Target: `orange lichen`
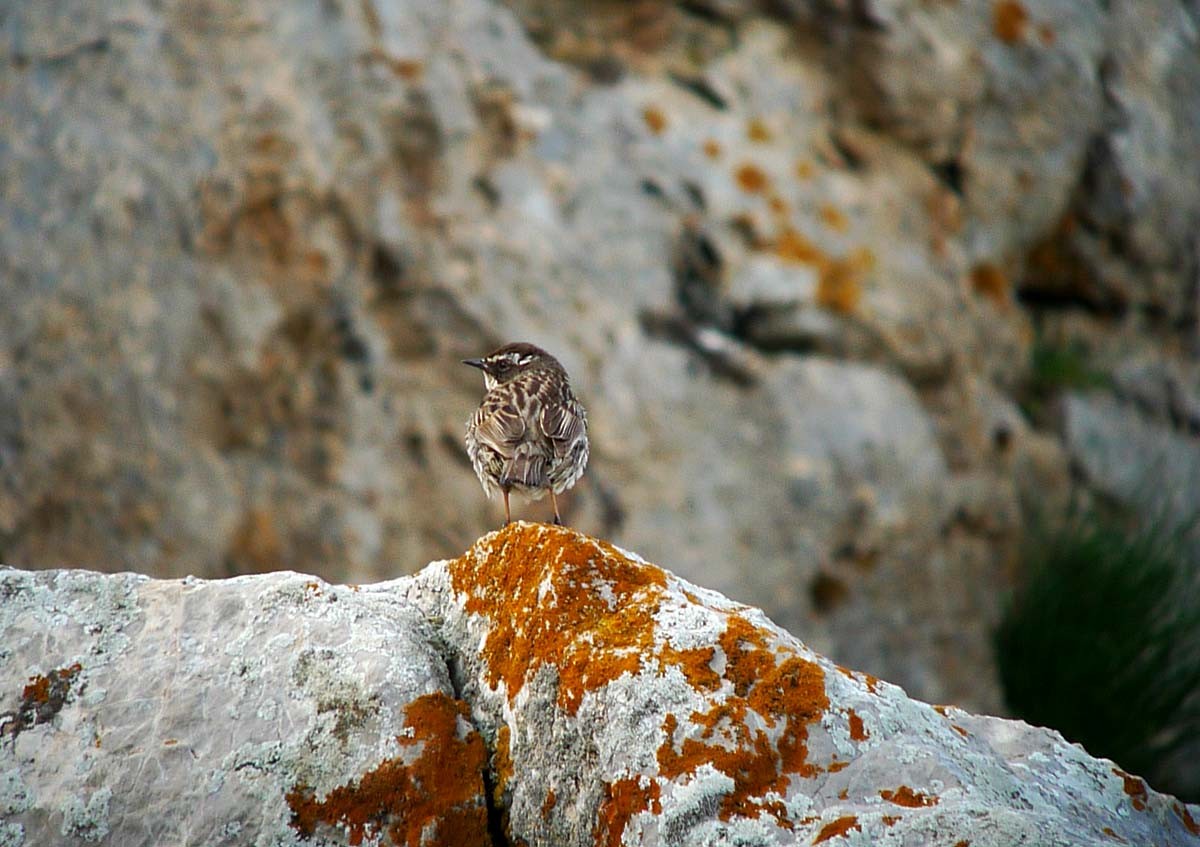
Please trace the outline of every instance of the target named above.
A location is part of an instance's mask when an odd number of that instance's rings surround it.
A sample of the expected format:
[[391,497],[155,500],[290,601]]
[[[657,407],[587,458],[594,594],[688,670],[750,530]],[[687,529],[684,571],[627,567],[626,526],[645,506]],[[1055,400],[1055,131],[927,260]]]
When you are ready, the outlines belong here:
[[660,787],[657,781],[643,777],[625,777],[605,786],[605,797],[600,806],[593,835],[594,843],[608,847],[619,847],[625,827],[634,815],[647,811],[657,814],[661,814]]
[[668,123],[666,116],[661,110],[653,106],[648,106],[642,109],[642,116],[643,120],[651,132],[655,135],[661,135],[667,129]]
[[713,159],[719,158],[722,152],[722,148],[719,142],[713,139],[706,139],[703,144],[702,148],[704,153],[708,158]]
[[895,815],[885,815],[881,817],[881,821],[885,827],[891,827],[901,820],[901,816]]
[[48,674],[31,676],[23,689],[20,702],[16,711],[0,716],[4,720],[0,721],[0,736],[8,735],[14,738],[23,731],[52,720],[66,704],[73,682],[83,668],[78,662],[68,667],[52,670]]
[[718,640],[726,658],[725,678],[734,683],[734,694],[743,698],[750,690],[775,664],[775,658],[767,648],[765,635],[741,615],[731,615],[727,623],[726,628]]
[[849,795],[848,792],[848,788],[845,788],[837,794],[839,800],[847,800]]
[[795,173],[798,178],[802,180],[807,180],[812,178],[815,172],[815,168],[811,161],[804,160],[798,160],[795,164]]
[[880,681],[879,679],[869,674],[861,672],[857,672],[840,665],[835,665],[836,669],[844,676],[857,682],[861,681],[866,687],[869,693],[874,694]]
[[816,844],[821,843],[830,839],[846,835],[848,832],[861,829],[856,816],[843,816],[825,825],[811,843]]
[[1028,13],[1024,6],[1016,0],[1000,0],[993,5],[993,31],[998,38],[1008,44],[1013,44],[1023,39],[1028,23]]
[[[573,715],[586,692],[602,687],[623,675],[637,673],[646,661],[665,666],[674,658],[654,649],[654,613],[662,598],[667,576],[661,569],[631,560],[611,545],[564,530],[550,533],[529,524],[512,524],[448,566],[454,589],[466,595],[466,611],[487,617],[492,622],[482,649],[490,685],[504,684],[510,702],[543,665],[554,665],[559,675],[559,704]],[[683,672],[704,678],[693,656]]]
[[549,818],[550,815],[557,802],[555,790],[549,789],[541,807],[541,815],[544,820]]
[[808,239],[791,227],[782,229],[775,243],[775,249],[780,258],[788,262],[815,265],[819,266],[828,261],[828,257]]
[[831,773],[837,773],[849,766],[849,761],[833,761],[826,766],[826,770]]
[[308,786],[298,783],[285,797],[291,812],[290,825],[305,838],[312,837],[320,824],[342,828],[350,845],[361,845],[365,839],[376,840],[385,832],[392,842],[410,847],[437,845],[481,845],[489,843],[482,776],[487,754],[481,737],[471,728],[460,738],[459,719],[468,716],[466,704],[438,691],[415,699],[406,709],[406,734],[396,738],[402,746],[422,745],[417,758],[407,765],[400,757],[385,760],[359,779],[333,789],[320,801]]
[[[657,754],[660,773],[668,779],[693,773],[706,763],[734,780],[734,788],[721,800],[720,817],[725,821],[735,816],[754,817],[765,811],[785,827],[792,826],[781,803],[764,803],[760,798],[769,792],[785,793],[791,776],[812,777],[821,769],[807,761],[808,724],[818,721],[828,706],[821,667],[787,651],[781,653],[769,648],[766,634],[740,615],[731,615],[719,643],[727,661],[723,678],[732,684],[732,694],[705,712],[693,712],[688,719],[701,730],[699,739],[685,732],[677,746],[675,737],[681,723],[673,713],[667,715],[662,728],[666,737]],[[750,710],[757,714],[757,720],[750,719]]]
[[668,644],[660,648],[659,652],[665,665],[678,667],[695,690],[702,691],[715,691],[720,687],[722,677],[711,667],[716,652],[713,647],[678,650]]
[[1007,276],[993,264],[984,262],[977,265],[970,271],[970,281],[975,292],[986,297],[1001,306],[1007,306],[1009,302],[1011,286]]
[[791,227],[783,227],[774,244],[776,254],[784,261],[815,266],[818,271],[817,301],[821,306],[843,314],[849,314],[855,311],[861,299],[862,278],[865,273],[874,267],[875,259],[872,252],[862,247],[846,257],[834,257],[825,253],[806,237]]
[[1145,809],[1148,796],[1146,785],[1143,780],[1118,768],[1113,768],[1112,772],[1122,778],[1125,793],[1131,797],[1131,803],[1136,810],[1140,811]]
[[766,173],[756,165],[749,163],[744,163],[735,170],[735,178],[739,186],[748,193],[761,193],[767,190],[769,183]]
[[[662,780],[689,776],[707,764],[734,780],[720,807],[721,818],[772,816],[786,829],[793,826],[782,803],[765,797],[769,793],[785,794],[793,777],[812,777],[822,768],[807,761],[808,726],[820,720],[829,705],[822,669],[742,615],[724,612],[725,626],[715,645],[683,649],[672,646],[654,619],[667,598],[667,575],[659,568],[633,560],[610,545],[568,530],[518,523],[487,537],[447,568],[467,612],[488,620],[481,652],[486,664],[485,679],[512,700],[545,665],[557,670],[559,707],[574,715],[585,695],[626,674],[677,668],[696,691],[708,695],[707,705],[685,717],[668,714],[663,723],[665,738],[657,753],[658,776],[622,779],[608,786],[597,837],[617,842],[629,817],[657,805]],[[497,735],[497,761],[503,760],[504,739]]]
[[897,805],[909,808],[917,808],[930,806],[938,804],[938,797],[931,795],[926,795],[902,784],[896,791],[882,790],[878,793],[882,799]]
[[768,199],[768,205],[772,213],[778,216],[786,216],[789,212],[789,208],[786,202],[776,194],[772,194]]
[[407,81],[411,82],[419,80],[423,75],[424,71],[424,67],[421,61],[409,59],[393,59],[389,63],[392,70],[397,76]]
[[970,841],[966,839],[962,839],[954,844],[953,847],[970,847]]
[[1057,37],[1053,28],[1048,24],[1041,24],[1038,29],[1038,33],[1039,39],[1044,46],[1050,47],[1054,45]]
[[1122,842],[1123,843],[1127,843],[1125,839],[1119,835],[1110,827],[1105,826],[1102,830],[1103,833],[1109,837]]
[[1173,810],[1191,834],[1200,836],[1200,825],[1191,816],[1185,806],[1176,801],[1173,805]]
[[849,221],[845,214],[835,207],[828,204],[823,204],[819,210],[819,215],[826,226],[838,232],[844,232],[848,229]]
[[747,127],[747,136],[749,140],[759,143],[764,143],[770,141],[774,135],[764,121],[758,118],[754,118],[749,121]]
[[869,733],[865,728],[864,723],[859,715],[851,707],[848,711],[849,721],[849,731],[851,739],[855,741],[864,741],[869,737]]
[[821,269],[818,284],[816,300],[823,307],[842,314],[850,314],[856,311],[862,295],[861,284],[863,271],[873,266],[874,259],[869,251],[859,250],[846,259],[834,259]]
[[82,670],[81,666],[78,662],[69,667],[53,670],[49,674],[31,676],[28,683],[23,687],[22,700],[28,702],[38,704],[50,704],[62,689],[63,696],[76,675]]

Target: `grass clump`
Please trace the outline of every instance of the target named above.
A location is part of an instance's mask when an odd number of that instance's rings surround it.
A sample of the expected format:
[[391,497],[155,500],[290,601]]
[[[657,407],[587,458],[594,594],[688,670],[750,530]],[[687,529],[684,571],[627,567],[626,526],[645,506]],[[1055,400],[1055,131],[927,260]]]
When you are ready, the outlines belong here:
[[1054,341],[1039,332],[1030,351],[1029,369],[1021,404],[1032,420],[1042,420],[1045,416],[1047,406],[1053,398],[1064,391],[1074,390],[1079,391],[1108,387],[1111,383],[1111,376],[1093,366],[1086,347],[1081,341]]
[[1015,714],[1028,722],[1057,729],[1070,741],[1081,743],[1091,754],[1111,758],[1125,770],[1149,777],[1154,785],[1162,764],[1200,734],[1200,574],[1188,544],[1196,521],[1172,524],[1162,518],[1130,526],[1092,509],[1075,510],[1054,530],[1033,532],[1025,562],[1024,583],[1011,599],[995,637],[998,667],[1007,703]]

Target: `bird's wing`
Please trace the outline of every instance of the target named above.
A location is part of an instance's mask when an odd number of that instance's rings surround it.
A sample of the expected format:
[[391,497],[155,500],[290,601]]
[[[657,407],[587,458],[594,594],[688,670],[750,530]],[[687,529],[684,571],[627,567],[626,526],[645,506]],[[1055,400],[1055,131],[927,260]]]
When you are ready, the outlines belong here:
[[576,402],[555,403],[544,406],[538,419],[538,427],[552,445],[555,457],[560,459],[568,453],[574,443],[586,434],[586,415],[582,407]]
[[526,426],[519,411],[505,399],[493,397],[486,397],[476,413],[474,424],[475,436],[479,442],[503,456],[510,456],[515,446],[521,441],[525,434]]

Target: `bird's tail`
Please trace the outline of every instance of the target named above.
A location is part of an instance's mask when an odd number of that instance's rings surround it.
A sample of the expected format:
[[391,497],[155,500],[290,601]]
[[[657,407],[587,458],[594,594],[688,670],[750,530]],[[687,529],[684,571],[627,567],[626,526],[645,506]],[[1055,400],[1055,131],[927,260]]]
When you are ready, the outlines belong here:
[[501,485],[518,485],[535,489],[547,487],[546,468],[546,456],[535,444],[524,443],[517,446],[511,458],[505,463],[500,477]]

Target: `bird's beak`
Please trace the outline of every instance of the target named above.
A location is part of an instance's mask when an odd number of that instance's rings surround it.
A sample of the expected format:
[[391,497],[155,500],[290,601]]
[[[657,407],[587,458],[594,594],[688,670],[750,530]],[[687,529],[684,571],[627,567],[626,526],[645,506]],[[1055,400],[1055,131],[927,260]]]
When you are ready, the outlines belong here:
[[462,363],[482,370],[486,368],[485,367],[483,359],[474,358],[472,359],[466,359],[462,360]]

